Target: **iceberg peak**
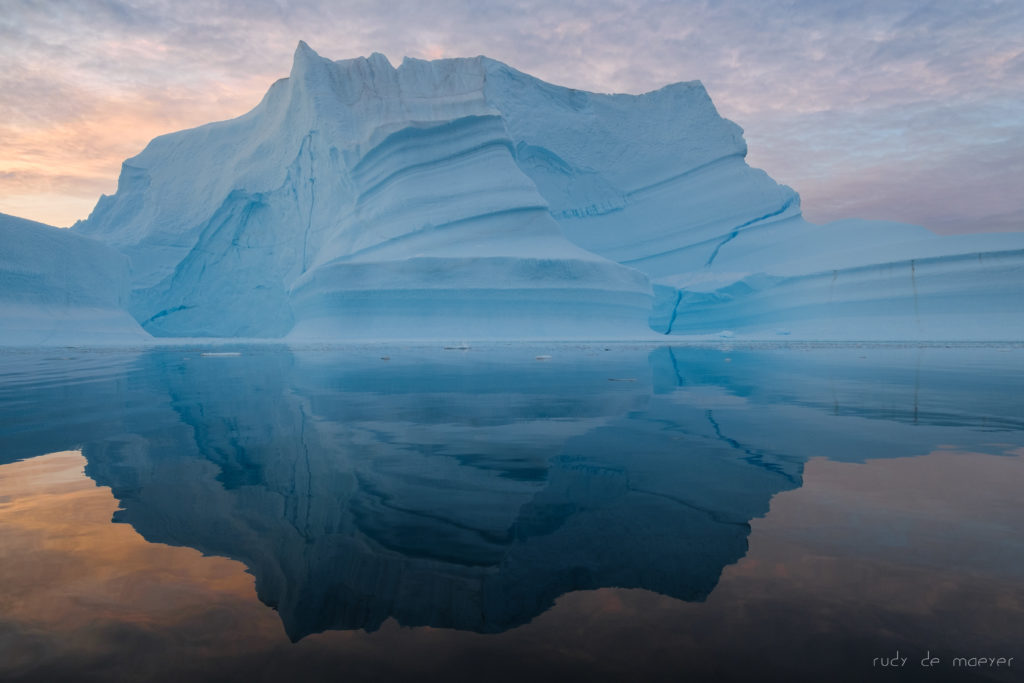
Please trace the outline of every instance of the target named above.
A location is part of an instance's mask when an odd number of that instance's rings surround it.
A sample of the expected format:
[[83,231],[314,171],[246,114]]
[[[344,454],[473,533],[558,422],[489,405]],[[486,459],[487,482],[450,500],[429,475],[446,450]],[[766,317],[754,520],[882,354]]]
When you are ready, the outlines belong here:
[[319,65],[329,61],[321,56],[304,41],[300,39],[294,53],[293,62],[290,77],[295,78],[308,73]]
[[303,40],[299,40],[294,55],[294,60],[297,61],[301,59],[311,57],[320,58],[320,55],[314,50]]
[[374,52],[366,59],[373,67],[378,69],[383,68],[390,70],[395,70],[389,59],[383,54],[379,52]]

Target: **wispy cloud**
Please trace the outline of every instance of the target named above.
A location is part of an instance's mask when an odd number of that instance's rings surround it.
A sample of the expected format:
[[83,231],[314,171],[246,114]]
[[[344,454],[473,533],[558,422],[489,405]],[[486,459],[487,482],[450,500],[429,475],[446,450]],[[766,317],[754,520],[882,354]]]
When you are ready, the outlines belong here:
[[178,0],[5,0],[0,30],[0,171],[17,174],[17,182],[0,175],[0,210],[9,210],[37,177],[39,191],[67,192],[64,204],[30,217],[66,224],[91,209],[95,179],[108,178],[105,191],[112,191],[121,160],[139,150],[153,135],[241,114],[255,104],[272,80],[287,74],[295,43],[302,38],[326,56],[337,59],[381,51],[397,63],[405,55],[425,58],[486,54],[552,82],[595,91],[644,92],[678,80],[702,79],[722,114],[745,127],[752,162],[802,192],[807,215],[818,221],[861,214],[919,222],[942,232],[1024,228],[1024,174],[1020,162],[1024,136],[1024,4],[1012,0],[963,3],[959,0],[836,2],[821,0],[710,1],[640,0],[471,2],[467,0],[397,1],[260,0],[253,2]]

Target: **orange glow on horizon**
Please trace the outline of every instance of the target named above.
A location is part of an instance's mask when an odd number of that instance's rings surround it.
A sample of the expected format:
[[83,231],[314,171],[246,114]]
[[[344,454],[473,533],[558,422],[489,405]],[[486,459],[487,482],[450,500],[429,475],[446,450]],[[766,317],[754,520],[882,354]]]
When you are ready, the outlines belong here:
[[0,212],[60,227],[69,226],[77,220],[86,218],[101,195],[115,192],[122,162],[136,155],[155,137],[215,121],[241,116],[258,102],[273,76],[254,76],[234,86],[211,86],[211,93],[204,90],[175,98],[153,91],[82,94],[75,102],[84,102],[84,111],[70,109],[55,113],[51,120],[0,122]]

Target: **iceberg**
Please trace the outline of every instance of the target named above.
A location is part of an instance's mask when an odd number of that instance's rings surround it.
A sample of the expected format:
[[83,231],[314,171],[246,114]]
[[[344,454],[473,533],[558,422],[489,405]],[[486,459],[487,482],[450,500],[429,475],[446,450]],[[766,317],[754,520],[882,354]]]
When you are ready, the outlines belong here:
[[[74,225],[67,239],[87,239],[100,262],[113,264],[122,254],[128,266],[100,282],[68,282],[81,296],[98,297],[117,331],[126,313],[150,336],[310,340],[530,340],[694,338],[856,340],[1018,340],[1024,337],[1024,233],[939,237],[921,226],[852,219],[817,226],[802,218],[798,193],[747,165],[742,128],[720,116],[700,82],[677,83],[643,95],[597,94],[552,85],[485,57],[427,61],[407,58],[396,68],[382,54],[331,62],[300,41],[289,76],[275,82],[255,109],[238,118],[158,137],[122,167],[116,194],[101,197],[89,218]],[[14,274],[31,251],[14,249],[1,266]],[[28,310],[36,304],[13,288],[3,295]]]
[[578,246],[563,236],[534,182],[517,167],[515,148],[500,112],[485,97],[488,60],[407,61],[397,70],[381,55],[331,63],[300,42],[290,76],[275,83],[260,104],[244,117],[158,138],[139,155],[125,163],[115,196],[102,198],[91,217],[74,228],[128,254],[134,274],[129,310],[148,332],[158,336],[282,337],[293,339],[388,339],[633,338],[647,334],[652,290],[647,276]]

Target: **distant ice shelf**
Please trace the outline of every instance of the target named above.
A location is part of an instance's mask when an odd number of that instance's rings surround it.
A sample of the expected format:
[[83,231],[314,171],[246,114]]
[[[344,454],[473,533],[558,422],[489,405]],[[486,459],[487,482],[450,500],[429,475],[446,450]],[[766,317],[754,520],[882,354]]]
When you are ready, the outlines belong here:
[[425,61],[406,58],[397,69],[382,55],[330,62],[300,42],[289,77],[275,82],[255,110],[235,119],[159,137],[123,165],[116,194],[102,197],[90,217],[65,233],[5,217],[0,261],[1,343],[112,342],[148,337],[268,338],[295,341],[403,340],[627,339],[729,337],[812,339],[1024,339],[1024,233],[940,237],[919,226],[854,219],[818,226],[802,219],[798,194],[747,165],[741,128],[719,116],[700,82],[677,83],[643,95],[600,95],[551,85],[485,57]]

